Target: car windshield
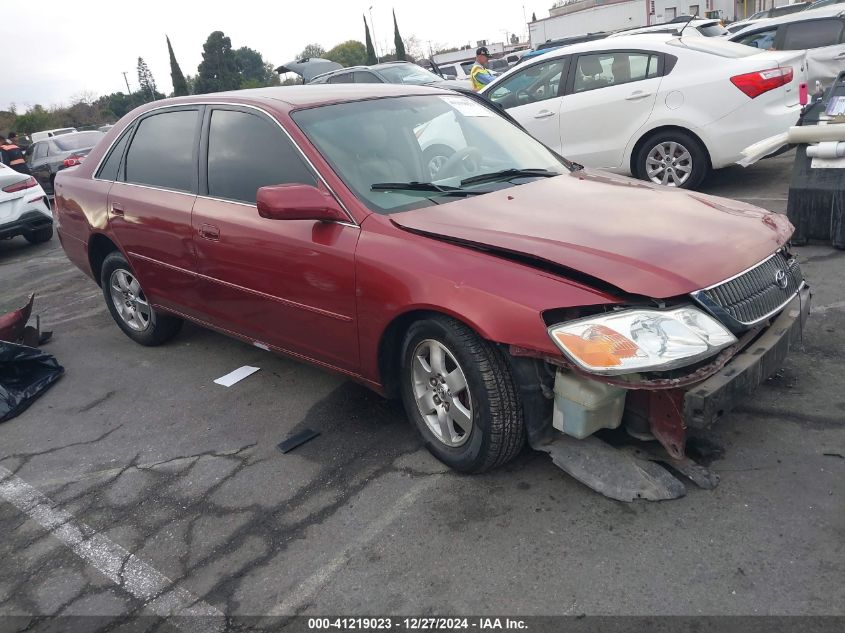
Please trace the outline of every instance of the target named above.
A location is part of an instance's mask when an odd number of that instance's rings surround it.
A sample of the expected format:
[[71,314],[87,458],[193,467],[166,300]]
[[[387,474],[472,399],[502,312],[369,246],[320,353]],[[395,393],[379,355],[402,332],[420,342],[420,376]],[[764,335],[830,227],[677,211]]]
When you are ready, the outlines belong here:
[[378,71],[387,79],[389,83],[419,85],[429,84],[441,80],[441,78],[427,70],[414,64],[400,64],[378,68]]
[[92,148],[105,135],[101,132],[97,131],[92,131],[88,132],[82,132],[63,136],[60,138],[54,138],[53,141],[58,148],[62,151],[70,151],[79,149]]
[[468,196],[516,185],[535,178],[553,176],[568,172],[568,163],[515,125],[489,108],[465,96],[444,94],[440,95],[406,96],[329,105],[293,112],[292,118],[332,166],[338,175],[363,203],[376,212],[389,213],[447,203]]

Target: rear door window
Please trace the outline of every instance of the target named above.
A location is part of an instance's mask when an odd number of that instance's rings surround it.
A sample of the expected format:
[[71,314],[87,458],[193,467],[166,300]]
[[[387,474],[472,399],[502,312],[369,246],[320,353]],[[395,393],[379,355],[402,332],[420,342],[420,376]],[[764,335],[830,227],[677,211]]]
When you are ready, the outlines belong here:
[[355,83],[383,83],[374,73],[366,71],[357,71],[353,73]]
[[212,197],[255,204],[257,191],[260,187],[278,184],[304,184],[315,185],[317,181],[294,145],[276,124],[261,115],[235,110],[216,109],[212,111],[208,137],[207,178],[208,195]]
[[779,48],[786,50],[795,50],[810,49],[836,45],[842,41],[843,29],[845,25],[845,21],[834,18],[828,19],[812,20],[801,22],[797,22],[786,25],[783,43]]
[[40,142],[36,144],[34,152],[34,158],[37,159],[43,158],[47,156],[48,152],[47,142]]
[[618,51],[591,55],[582,55],[578,59],[574,80],[574,92],[579,92],[638,81],[658,76],[658,57],[653,55]]
[[341,74],[334,75],[328,78],[327,83],[331,84],[340,83],[353,83],[353,78],[352,73],[339,73]]
[[198,110],[180,110],[155,114],[142,119],[126,153],[124,178],[126,182],[188,192],[194,191],[196,171],[195,164],[195,152],[198,117]]
[[775,38],[777,31],[776,27],[768,30],[754,32],[756,33],[746,35],[736,40],[737,42],[748,46],[755,47],[762,50],[769,50],[773,48]]

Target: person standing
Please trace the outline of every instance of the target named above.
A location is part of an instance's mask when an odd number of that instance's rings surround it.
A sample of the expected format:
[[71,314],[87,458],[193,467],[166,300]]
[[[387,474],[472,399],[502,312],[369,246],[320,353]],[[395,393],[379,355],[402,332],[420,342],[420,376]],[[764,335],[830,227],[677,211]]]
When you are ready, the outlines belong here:
[[26,163],[23,153],[17,143],[17,134],[14,132],[10,132],[5,143],[0,146],[0,162],[23,174],[31,175],[30,171]]
[[480,91],[486,85],[490,83],[494,78],[491,72],[486,67],[489,61],[489,52],[487,48],[483,46],[476,50],[476,61],[473,65],[470,71],[470,78],[474,91]]

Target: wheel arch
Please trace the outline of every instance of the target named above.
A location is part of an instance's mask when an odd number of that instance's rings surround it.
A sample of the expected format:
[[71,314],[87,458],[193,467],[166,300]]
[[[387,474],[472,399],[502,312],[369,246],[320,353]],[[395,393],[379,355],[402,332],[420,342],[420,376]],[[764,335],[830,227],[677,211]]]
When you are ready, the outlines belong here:
[[680,125],[663,125],[648,130],[642,134],[633,147],[629,159],[629,168],[632,175],[637,178],[641,178],[637,168],[637,158],[639,153],[642,148],[651,137],[664,132],[681,132],[690,136],[699,143],[706,157],[707,161],[708,170],[712,170],[712,160],[708,146],[704,141],[700,135],[687,128]]
[[120,250],[116,244],[107,236],[101,233],[94,233],[91,237],[88,243],[88,258],[92,274],[97,284],[101,284],[101,275],[102,265],[106,257],[112,252]]
[[395,316],[386,326],[379,341],[377,355],[379,376],[384,394],[390,398],[399,397],[399,373],[402,361],[400,351],[407,331],[415,322],[436,316],[444,316],[459,322],[471,329],[482,338],[490,340],[476,325],[457,315],[445,309],[433,307],[419,307],[410,309]]

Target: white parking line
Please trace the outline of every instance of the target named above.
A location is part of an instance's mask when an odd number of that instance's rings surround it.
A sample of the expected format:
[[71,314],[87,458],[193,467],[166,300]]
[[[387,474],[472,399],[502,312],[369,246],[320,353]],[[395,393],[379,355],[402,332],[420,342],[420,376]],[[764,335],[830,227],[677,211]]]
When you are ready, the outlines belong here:
[[221,632],[225,630],[225,617],[223,613],[184,589],[173,587],[173,581],[125,549],[81,522],[75,520],[72,514],[58,508],[51,499],[0,465],[0,496],[65,544],[78,556],[107,577],[118,586],[145,604],[145,608],[156,616],[172,618],[171,623],[183,630],[198,633]]
[[289,616],[297,614],[351,559],[354,553],[370,544],[388,527],[402,515],[422,494],[441,479],[441,475],[433,474],[420,481],[394,503],[388,511],[378,517],[337,555],[299,585],[300,586],[267,614],[271,616]]

